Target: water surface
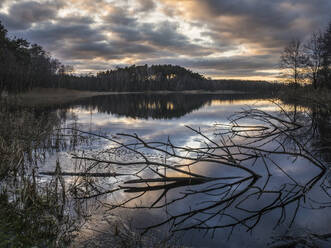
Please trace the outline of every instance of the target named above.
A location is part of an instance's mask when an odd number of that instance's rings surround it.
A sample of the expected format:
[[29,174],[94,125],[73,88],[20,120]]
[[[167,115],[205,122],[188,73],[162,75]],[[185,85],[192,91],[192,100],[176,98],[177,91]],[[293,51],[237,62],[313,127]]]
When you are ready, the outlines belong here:
[[[199,163],[191,168],[192,172],[208,177],[239,177],[248,179],[231,187],[227,192],[224,188],[216,189],[219,185],[234,183],[237,179],[218,180],[195,185],[180,185],[169,189],[149,190],[137,192],[126,192],[122,190],[103,195],[97,199],[108,204],[119,204],[130,198],[136,198],[124,205],[124,209],[117,209],[112,211],[130,221],[132,229],[140,231],[149,226],[161,223],[168,219],[172,220],[156,228],[164,234],[179,229],[188,229],[176,233],[184,245],[195,247],[265,247],[271,243],[273,237],[286,235],[292,237],[316,234],[326,234],[331,228],[330,224],[331,216],[329,209],[329,188],[328,169],[322,170],[303,158],[281,154],[273,154],[270,159],[276,162],[277,166],[268,161],[267,169],[262,159],[253,165],[244,164],[258,174],[259,178],[250,178],[247,172],[233,167],[229,168],[213,163]],[[96,133],[118,138],[118,133],[137,135],[145,141],[170,142],[174,145],[182,147],[202,147],[204,138],[189,128],[200,130],[214,142],[220,142],[220,136],[215,135],[221,124],[229,124],[229,117],[243,110],[253,108],[264,111],[275,116],[280,116],[279,100],[275,105],[275,99],[250,95],[162,94],[157,95],[134,94],[93,97],[62,106],[54,106],[46,111],[57,111],[67,118],[62,127],[74,127],[89,133]],[[289,105],[280,104],[289,115],[301,113],[300,117],[307,126],[294,135],[299,139],[311,135],[308,146],[312,149],[321,141],[318,134],[328,128],[316,117],[313,124],[310,115],[317,117],[320,112]],[[63,171],[77,171],[77,162],[70,159],[66,150],[51,157],[41,170],[48,171],[54,169],[55,160],[60,159]],[[101,139],[94,142],[79,146],[77,154],[85,153],[94,154],[109,148],[113,145],[109,140]],[[105,170],[115,172],[130,173],[140,170],[140,166],[108,166]],[[131,178],[117,179],[96,179],[96,185],[107,185],[111,188]],[[329,150],[325,150],[316,155],[326,166]],[[258,121],[251,119],[243,119],[240,125],[256,125]],[[156,174],[149,171],[139,175],[147,178]],[[169,171],[167,176],[184,176],[177,172]],[[268,143],[268,149],[278,146],[277,141]],[[317,240],[319,247],[328,247],[328,243]],[[293,144],[289,142],[282,145],[290,151]],[[229,201],[219,204],[227,193]],[[130,138],[121,136],[121,142],[128,142]],[[232,225],[242,219],[247,219],[245,222]],[[263,194],[255,193],[263,188]],[[172,218],[184,214],[184,217]],[[188,196],[179,200],[184,194]],[[195,214],[188,214],[191,210]],[[161,196],[160,202],[156,200]],[[313,129],[316,135],[312,135]]]

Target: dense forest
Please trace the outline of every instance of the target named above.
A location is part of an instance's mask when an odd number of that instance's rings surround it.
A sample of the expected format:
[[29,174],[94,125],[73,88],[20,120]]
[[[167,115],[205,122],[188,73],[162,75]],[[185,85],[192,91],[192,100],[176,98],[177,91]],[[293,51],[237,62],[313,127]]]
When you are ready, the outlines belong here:
[[[250,92],[268,91],[273,92],[279,89],[282,85],[261,81],[221,80],[209,80],[200,74],[176,65],[136,65],[99,72],[95,75],[81,75],[73,74],[73,66],[64,65],[58,60],[54,58],[38,44],[32,44],[25,39],[8,36],[8,31],[0,22],[0,92],[5,91],[16,93],[26,91],[37,87],[50,88],[63,88],[96,91],[150,91],[167,90],[171,91],[192,90],[236,90]],[[283,76],[292,84],[297,86],[303,83],[310,83],[315,89],[322,88],[331,88],[331,22],[326,30],[313,33],[308,41],[293,40],[286,46],[281,57],[281,67]]]
[[8,38],[7,31],[0,21],[0,92],[5,90],[11,92],[20,92],[36,87],[42,87],[46,82],[51,87],[56,85],[52,84],[56,81],[55,76],[60,73],[64,66],[62,66],[58,60],[54,59],[40,46],[36,44],[31,44],[26,40],[19,38]]
[[0,23],[0,92],[5,91],[16,93],[30,90],[37,87],[50,88],[64,88],[81,90],[100,91],[147,91],[168,90],[172,91],[189,90],[235,90],[255,92],[263,90],[272,91],[280,87],[267,82],[231,80],[207,80],[204,76],[179,66],[169,65],[154,65],[150,66],[146,65],[139,66],[133,65],[129,67],[115,69],[97,73],[96,75],[76,75],[72,73],[74,67],[65,65],[58,60],[54,58],[38,44],[33,44],[21,38],[9,37],[6,28]]

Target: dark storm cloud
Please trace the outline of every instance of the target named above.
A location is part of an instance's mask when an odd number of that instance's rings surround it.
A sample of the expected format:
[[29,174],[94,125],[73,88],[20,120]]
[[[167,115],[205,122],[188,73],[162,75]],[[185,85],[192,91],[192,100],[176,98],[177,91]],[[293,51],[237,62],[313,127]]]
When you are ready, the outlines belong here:
[[89,44],[83,44],[74,43],[61,52],[64,57],[66,52],[70,52],[70,58],[75,59],[84,59],[88,58],[93,59],[93,58],[114,59],[120,59],[124,57],[124,56],[128,56],[133,54],[140,55],[146,54],[154,52],[154,50],[147,46],[137,44],[133,45],[127,47],[123,46],[123,43],[115,42],[93,42]]
[[29,39],[37,40],[44,44],[61,43],[64,47],[66,44],[66,42],[86,42],[84,43],[99,41],[107,38],[99,32],[101,31],[97,29],[92,29],[89,25],[81,24],[71,24],[64,22],[54,24],[52,23],[48,23],[39,26],[39,27],[29,31],[26,36]]
[[167,49],[171,53],[175,53],[197,55],[207,55],[212,53],[212,50],[196,45],[192,44],[188,37],[179,32],[179,24],[175,22],[163,21],[156,23],[146,23],[142,22],[137,18],[131,17],[132,15],[127,10],[117,7],[112,9],[112,12],[108,15],[104,17],[105,25],[104,23],[104,28],[116,34],[125,42],[145,42],[156,49],[163,50]]
[[[189,8],[189,14],[190,18],[201,23],[207,24],[211,32],[212,38],[216,41],[221,39],[232,42],[249,42],[269,48],[281,47],[290,39],[294,37],[303,38],[306,34],[328,22],[330,18],[331,8],[331,1],[327,0],[307,1],[309,0],[275,0],[271,1],[251,0],[207,0],[203,1],[193,0],[189,0],[185,2]],[[166,3],[174,5],[178,1],[164,0]],[[188,13],[182,13],[183,15]]]
[[34,1],[29,1],[25,2],[16,2],[10,6],[7,16],[6,14],[1,14],[0,17],[8,28],[12,30],[21,30],[29,28],[33,23],[38,23],[56,18],[57,12],[60,8],[64,6],[61,1],[53,2],[45,2],[41,3]]
[[31,23],[20,22],[20,21],[15,18],[11,18],[11,17],[5,14],[0,13],[0,20],[7,29],[11,31],[16,30],[23,30],[28,29],[31,25]]
[[109,15],[105,16],[103,20],[107,23],[115,25],[126,25],[124,26],[136,25],[137,18],[130,17],[128,11],[123,8],[117,7],[113,7],[111,12]]
[[[57,56],[60,56],[61,59],[69,59],[72,57],[70,56],[83,58],[85,54],[90,60],[103,53],[112,52],[101,42],[107,39],[98,28],[91,28],[90,24],[95,23],[92,19],[87,17],[73,16],[68,18],[57,19],[57,22],[46,22],[35,27],[27,31],[23,34],[24,38],[40,44]],[[82,47],[86,48],[86,52],[83,51]],[[14,34],[18,36],[19,32]]]
[[[107,63],[124,64],[131,62],[141,64],[146,63],[153,64],[171,63],[188,67],[203,73],[222,76],[264,76],[273,74],[261,70],[277,69],[278,60],[285,44],[292,38],[304,38],[316,29],[324,27],[331,18],[331,0],[214,0],[187,0],[183,1],[173,0],[165,0],[99,1],[75,0],[68,1],[60,0],[0,0],[0,19],[12,35],[25,38],[31,41],[40,44],[65,63],[69,62],[77,65],[81,68],[102,69],[110,68]],[[236,55],[227,57],[221,56],[221,52],[228,52]],[[189,38],[195,28],[201,33]],[[66,12],[59,14],[63,8]],[[148,19],[149,14],[155,17]]]
[[165,22],[158,23],[157,25],[147,24],[142,26],[142,31],[144,39],[148,40],[149,41],[153,44],[157,46],[164,47],[173,47],[177,48],[177,47],[181,48],[185,46],[189,46],[190,44],[188,37],[178,32],[178,24],[177,24],[173,22],[163,21]]
[[118,59],[129,54],[143,54],[155,51],[150,47],[137,44],[131,44],[110,40],[102,33],[102,29],[94,27],[92,28],[90,24],[93,24],[92,18],[78,17],[63,18],[56,23],[47,23],[36,28],[28,32],[25,37],[31,40],[36,40],[50,50],[61,56],[61,58],[68,59],[93,59],[97,57],[107,59]]
[[260,56],[235,56],[222,58],[210,59],[204,59],[194,60],[190,63],[188,63],[188,66],[203,68],[210,68],[227,71],[231,70],[234,68],[239,68],[249,70],[263,70],[272,68],[276,68],[277,65],[274,60],[272,56],[266,55],[262,55]]
[[[207,30],[204,35],[212,40],[214,48],[223,51],[243,44],[256,54],[268,54],[269,58],[267,59],[255,56],[248,57],[244,56],[207,60],[203,60],[197,61],[193,59],[190,63],[184,63],[188,66],[211,71],[216,74],[232,76],[233,75],[254,75],[258,76],[263,74],[259,70],[277,69],[277,64],[281,52],[290,39],[296,38],[305,39],[311,32],[324,27],[331,18],[331,1],[327,0],[307,1],[309,0],[275,0],[271,1],[251,0],[207,0],[203,1],[195,0],[188,0],[184,2],[180,2],[175,0],[163,0],[166,9],[172,8],[173,10],[170,16],[174,13],[188,21],[204,25]],[[180,8],[182,4],[185,8]]]
[[143,12],[154,10],[156,7],[156,5],[154,1],[152,0],[138,0],[138,2],[140,6],[139,10]]
[[47,20],[52,19],[56,16],[57,12],[57,11],[60,6],[56,4],[46,3],[42,4],[37,2],[32,1],[30,2],[23,2],[12,5],[9,11],[9,15],[13,16],[19,20],[23,22],[30,22],[28,23],[41,22]]
[[265,72],[260,72],[260,71],[278,68],[277,61],[274,60],[273,56],[267,55],[260,55],[255,56],[238,56],[215,58],[173,58],[154,60],[156,59],[148,60],[144,60],[140,62],[143,64],[145,63],[150,64],[160,63],[163,64],[175,64],[193,68],[200,71],[207,71],[212,74],[216,75],[241,76],[262,76],[273,75],[273,73]]

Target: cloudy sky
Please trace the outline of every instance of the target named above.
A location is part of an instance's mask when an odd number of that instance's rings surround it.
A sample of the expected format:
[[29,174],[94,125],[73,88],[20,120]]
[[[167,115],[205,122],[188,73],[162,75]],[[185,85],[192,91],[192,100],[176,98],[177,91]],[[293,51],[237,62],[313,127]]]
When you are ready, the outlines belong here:
[[0,19],[13,36],[22,37],[41,45],[64,63],[73,65],[78,73],[94,72],[120,66],[135,64],[175,64],[184,66],[213,78],[276,79],[279,57],[284,46],[292,38],[304,38],[311,32],[319,28],[324,28],[331,19],[331,0],[325,0],[92,0],[0,0]]

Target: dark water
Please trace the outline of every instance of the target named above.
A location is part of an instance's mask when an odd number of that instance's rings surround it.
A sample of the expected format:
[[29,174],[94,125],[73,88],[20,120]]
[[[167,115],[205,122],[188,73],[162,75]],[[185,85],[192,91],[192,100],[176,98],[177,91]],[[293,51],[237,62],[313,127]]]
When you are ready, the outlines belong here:
[[[75,127],[90,133],[98,133],[110,137],[119,133],[136,134],[145,141],[167,142],[171,140],[172,144],[179,147],[204,147],[206,139],[186,126],[199,130],[213,142],[220,143],[219,124],[229,124],[229,117],[245,109],[253,108],[283,119],[295,115],[294,120],[303,125],[291,131],[295,140],[283,139],[282,134],[270,138],[265,145],[261,140],[258,146],[271,152],[278,148],[286,152],[272,154],[266,153],[255,162],[244,161],[240,164],[253,171],[259,177],[253,177],[246,171],[238,167],[227,166],[214,162],[200,162],[192,166],[190,171],[208,178],[233,177],[228,179],[217,179],[206,182],[176,184],[169,187],[164,183],[147,185],[149,188],[135,190],[123,189],[97,198],[104,203],[119,205],[129,199],[133,200],[113,211],[129,220],[134,230],[164,223],[150,231],[158,230],[164,236],[173,230],[179,243],[189,247],[264,247],[295,242],[303,237],[318,247],[330,247],[330,243],[316,236],[331,233],[331,203],[330,194],[331,179],[329,171],[330,151],[330,123],[328,111],[321,109],[317,106],[306,108],[288,105],[260,96],[234,95],[163,94],[155,95],[134,94],[136,95],[117,95],[93,97],[62,106],[54,106],[45,111],[56,111],[65,120],[63,127]],[[52,171],[55,159],[61,160],[63,171],[72,172],[77,170],[77,166],[66,150],[51,157],[41,170]],[[100,139],[92,144],[79,146],[79,151],[83,150],[91,156],[112,147],[113,141]],[[127,186],[124,182],[133,178],[129,176],[125,178],[113,179],[97,179],[93,182],[104,191],[115,188],[115,185]],[[125,173],[134,173],[143,167],[139,165],[122,166],[108,165],[106,171]],[[303,145],[310,156],[321,164],[323,168],[317,166],[305,156],[298,156],[298,143]],[[260,120],[245,117],[239,124],[247,126],[261,124]],[[156,174],[148,169],[139,173],[139,178],[154,178]],[[170,170],[166,172],[169,177],[183,177],[182,173]],[[236,137],[234,141],[240,144],[247,142],[245,138]],[[121,137],[121,142],[131,143],[130,137]],[[278,236],[283,241],[271,243]],[[127,159],[134,162],[134,157],[131,153]],[[146,187],[146,184],[134,184],[135,187]],[[281,108],[287,113],[280,113]],[[138,162],[141,158],[136,154]],[[150,188],[156,185],[160,188]]]

